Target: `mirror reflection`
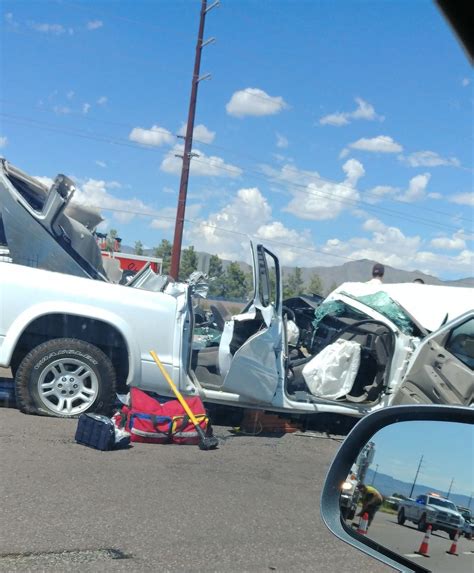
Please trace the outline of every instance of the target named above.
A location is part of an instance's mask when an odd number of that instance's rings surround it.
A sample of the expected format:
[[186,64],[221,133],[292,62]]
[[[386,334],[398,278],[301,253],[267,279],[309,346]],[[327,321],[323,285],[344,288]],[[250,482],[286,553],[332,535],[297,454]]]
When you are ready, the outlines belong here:
[[474,542],[472,538],[474,526],[472,515],[474,511],[473,493],[474,487],[474,429],[472,425],[448,422],[420,421],[395,423],[377,432],[358,454],[346,479],[341,485],[340,503],[341,517],[347,526],[363,538],[367,537],[403,556],[432,571],[474,571]]

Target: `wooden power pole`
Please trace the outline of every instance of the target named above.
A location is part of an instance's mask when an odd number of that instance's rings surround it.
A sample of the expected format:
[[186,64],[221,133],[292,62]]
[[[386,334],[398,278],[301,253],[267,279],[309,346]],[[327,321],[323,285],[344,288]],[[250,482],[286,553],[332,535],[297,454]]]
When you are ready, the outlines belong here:
[[213,8],[219,5],[219,0],[208,7],[207,0],[202,0],[194,67],[186,132],[184,140],[184,152],[182,158],[182,166],[177,210],[173,244],[170,268],[170,275],[176,280],[178,279],[180,262],[183,230],[185,214],[187,192],[189,176],[190,164],[192,156],[192,142],[197,99],[198,85],[200,81],[210,78],[210,73],[200,77],[201,52],[203,47],[213,42],[215,38],[203,41],[205,18],[207,13]]

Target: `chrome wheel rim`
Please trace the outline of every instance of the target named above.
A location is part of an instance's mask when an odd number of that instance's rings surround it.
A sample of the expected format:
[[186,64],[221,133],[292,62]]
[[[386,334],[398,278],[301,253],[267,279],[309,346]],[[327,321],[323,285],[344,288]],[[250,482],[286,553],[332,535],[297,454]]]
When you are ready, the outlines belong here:
[[65,416],[77,415],[87,410],[94,402],[97,397],[99,388],[99,382],[96,374],[88,364],[80,360],[72,358],[65,358],[50,363],[42,372],[38,380],[38,391],[40,400],[49,411]]

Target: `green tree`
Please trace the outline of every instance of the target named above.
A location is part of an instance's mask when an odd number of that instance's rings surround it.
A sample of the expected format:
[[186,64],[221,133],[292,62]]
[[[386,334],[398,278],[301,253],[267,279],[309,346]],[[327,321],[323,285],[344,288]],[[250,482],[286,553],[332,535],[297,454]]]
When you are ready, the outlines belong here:
[[302,276],[302,272],[300,268],[296,267],[292,273],[285,278],[283,285],[283,297],[284,299],[299,295],[303,293],[304,289],[304,282]]
[[170,270],[170,265],[172,248],[172,244],[166,239],[162,239],[162,240],[159,246],[153,249],[153,256],[162,259],[163,263],[162,264],[162,268],[161,272],[164,274],[168,274]]
[[225,276],[221,259],[216,255],[211,255],[209,262],[209,266],[208,275],[210,280],[209,283],[209,296],[219,296],[219,297],[224,295],[224,288]]
[[313,273],[309,285],[309,292],[313,294],[319,295],[323,295],[323,285],[321,279],[317,273]]
[[180,259],[179,280],[183,281],[187,279],[191,273],[197,270],[198,262],[198,255],[194,249],[194,245],[182,250]]
[[247,293],[248,289],[245,273],[242,271],[237,262],[231,262],[226,270],[224,280],[224,296],[228,298],[237,298],[244,299]]
[[139,240],[135,242],[134,253],[137,255],[143,255],[144,253],[143,249],[143,245],[141,241]]

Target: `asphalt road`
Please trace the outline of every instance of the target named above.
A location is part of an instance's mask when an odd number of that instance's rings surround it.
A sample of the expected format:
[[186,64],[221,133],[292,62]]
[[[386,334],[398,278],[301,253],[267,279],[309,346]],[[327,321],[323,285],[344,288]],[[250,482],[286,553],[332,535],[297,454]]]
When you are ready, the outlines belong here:
[[457,547],[457,556],[447,554],[446,551],[450,550],[452,543],[447,533],[440,531],[436,531],[430,535],[428,546],[428,558],[417,554],[425,534],[419,531],[416,526],[410,522],[406,522],[404,526],[397,525],[396,515],[390,515],[379,511],[376,515],[368,533],[370,538],[400,554],[404,555],[414,562],[439,573],[444,573],[448,571],[452,573],[463,573],[474,571],[474,540],[468,540],[463,537],[458,540]]
[[162,571],[185,572],[193,570],[228,572],[299,571],[377,573],[392,571],[335,538],[323,525],[319,513],[319,498],[326,470],[340,443],[322,434],[302,435],[287,434],[282,438],[235,436],[224,426],[216,426],[216,434],[223,438],[219,450],[206,452],[197,447],[138,444],[126,451],[100,452],[75,444],[74,437],[77,421],[27,416],[11,408],[0,408],[0,492],[1,496],[0,549],[0,571]]

